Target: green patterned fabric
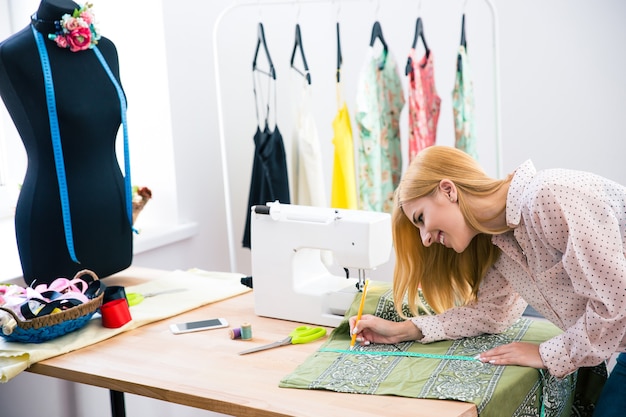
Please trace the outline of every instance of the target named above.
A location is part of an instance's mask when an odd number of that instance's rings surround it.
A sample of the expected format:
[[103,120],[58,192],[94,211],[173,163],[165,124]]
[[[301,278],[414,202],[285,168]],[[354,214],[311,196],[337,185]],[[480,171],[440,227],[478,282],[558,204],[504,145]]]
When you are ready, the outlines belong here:
[[[292,373],[281,380],[279,387],[309,389],[321,389],[339,392],[402,396],[416,398],[458,400],[476,404],[480,417],[525,416],[591,416],[593,404],[599,394],[606,376],[605,368],[580,371],[560,380],[532,368],[516,366],[495,366],[468,359],[490,348],[515,341],[541,342],[561,333],[559,329],[548,322],[526,319],[520,319],[502,334],[484,335],[452,341],[444,341],[428,344],[405,342],[393,345],[375,344],[348,352],[350,341],[347,319],[332,332],[329,338],[316,353],[311,356]],[[403,321],[395,311],[390,283],[373,283],[369,285],[364,311],[394,321]],[[345,317],[356,315],[361,298],[358,294]],[[577,381],[583,373],[585,381],[577,388]]]

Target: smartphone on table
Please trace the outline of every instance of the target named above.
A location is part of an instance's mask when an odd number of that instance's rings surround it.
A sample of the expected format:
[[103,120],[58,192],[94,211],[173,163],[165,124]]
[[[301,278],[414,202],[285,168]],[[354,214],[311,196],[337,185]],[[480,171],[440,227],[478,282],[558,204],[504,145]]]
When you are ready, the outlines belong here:
[[199,331],[214,329],[219,328],[223,328],[228,326],[228,322],[223,318],[214,318],[210,319],[191,322],[170,324],[170,328],[171,332],[175,334],[180,334]]

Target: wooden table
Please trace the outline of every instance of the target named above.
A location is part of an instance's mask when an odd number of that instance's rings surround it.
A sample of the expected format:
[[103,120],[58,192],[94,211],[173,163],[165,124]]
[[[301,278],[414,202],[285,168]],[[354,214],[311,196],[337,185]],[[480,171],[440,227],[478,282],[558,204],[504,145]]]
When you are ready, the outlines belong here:
[[[326,391],[279,388],[278,383],[321,346],[322,340],[307,344],[287,346],[247,355],[237,355],[242,350],[282,339],[299,323],[256,316],[254,312],[254,296],[251,292],[196,309],[172,318],[147,325],[91,346],[34,364],[29,368],[29,372],[105,388],[115,392],[134,394],[236,416],[370,416],[477,417],[477,410],[474,404],[451,401],[427,400],[388,396],[349,394]],[[225,317],[233,328],[248,321],[252,326],[253,340],[231,340],[228,329],[219,329],[173,336],[168,327],[169,323],[199,320],[214,317]],[[132,268],[106,279],[107,285],[135,285],[162,274],[164,271]]]

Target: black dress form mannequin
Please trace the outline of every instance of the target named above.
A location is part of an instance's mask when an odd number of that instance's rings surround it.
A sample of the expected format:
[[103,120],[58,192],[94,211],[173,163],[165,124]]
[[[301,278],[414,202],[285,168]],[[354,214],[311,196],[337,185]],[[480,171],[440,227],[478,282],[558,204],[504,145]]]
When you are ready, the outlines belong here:
[[[59,47],[47,35],[55,32],[54,23],[67,13],[71,14],[78,5],[70,0],[42,0],[37,12],[35,27],[44,37],[52,74],[65,169],[75,253],[80,264],[72,261],[65,238],[59,189],[55,167],[42,68],[34,36],[29,25],[0,44],[0,93],[24,144],[28,158],[28,165],[16,208],[15,221],[18,248],[25,281],[49,282],[59,277],[71,278],[80,270],[88,268],[102,278],[128,267],[132,260],[132,228],[127,214],[124,180],[115,151],[116,136],[121,124],[120,102],[115,88],[93,50],[73,52]],[[117,52],[112,42],[102,36],[97,45],[120,85]]]

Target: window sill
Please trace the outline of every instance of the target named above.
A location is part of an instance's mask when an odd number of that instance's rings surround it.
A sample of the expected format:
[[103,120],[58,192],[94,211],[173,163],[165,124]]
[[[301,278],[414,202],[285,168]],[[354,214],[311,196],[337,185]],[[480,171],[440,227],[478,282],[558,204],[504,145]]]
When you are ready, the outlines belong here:
[[[140,233],[134,235],[134,255],[142,253],[174,243],[190,238],[197,234],[198,230],[198,223],[191,222],[174,225],[163,225],[156,227],[144,227],[140,228]],[[0,264],[0,282],[21,278],[22,272],[15,237],[14,220],[12,216],[0,219],[0,252],[2,260]]]
[[134,255],[142,253],[190,238],[198,233],[198,224],[193,222],[174,225],[163,225],[156,227],[147,227],[139,229],[139,234],[134,234]]

